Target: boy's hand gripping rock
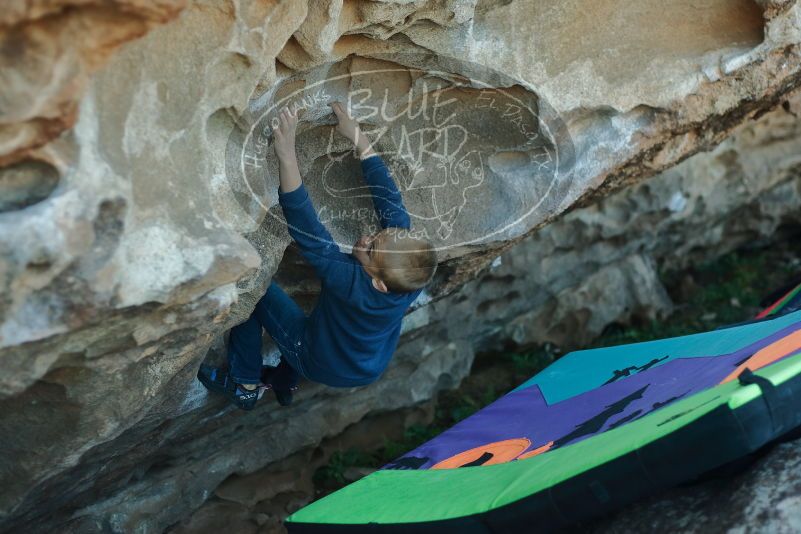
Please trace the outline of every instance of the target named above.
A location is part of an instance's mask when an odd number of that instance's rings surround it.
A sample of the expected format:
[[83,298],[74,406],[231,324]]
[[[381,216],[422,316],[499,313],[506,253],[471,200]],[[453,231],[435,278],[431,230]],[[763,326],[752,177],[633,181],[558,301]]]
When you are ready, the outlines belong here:
[[361,135],[358,122],[349,115],[340,102],[333,102],[329,104],[331,107],[338,120],[337,131],[350,140],[355,143],[359,135]]
[[337,131],[350,140],[354,145],[357,153],[360,159],[364,159],[375,154],[371,144],[367,137],[361,131],[358,122],[350,116],[340,102],[333,102],[329,104],[338,119]]
[[273,128],[273,132],[275,137],[275,151],[279,159],[294,157],[295,153],[295,141],[298,118],[297,113],[292,113],[286,105],[278,114],[278,126]]

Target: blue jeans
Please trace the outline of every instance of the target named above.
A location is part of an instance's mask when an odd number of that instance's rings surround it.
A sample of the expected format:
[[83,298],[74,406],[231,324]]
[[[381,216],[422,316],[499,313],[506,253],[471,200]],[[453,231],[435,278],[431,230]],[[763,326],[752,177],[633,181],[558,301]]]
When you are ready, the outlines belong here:
[[297,384],[299,376],[305,376],[302,363],[308,350],[305,334],[307,318],[300,308],[275,282],[271,282],[266,294],[260,299],[249,319],[231,329],[228,350],[229,373],[233,380],[240,384],[257,384],[261,382],[262,362],[262,327],[268,332],[278,347],[282,355],[281,363],[271,379],[274,388],[281,390],[289,389]]

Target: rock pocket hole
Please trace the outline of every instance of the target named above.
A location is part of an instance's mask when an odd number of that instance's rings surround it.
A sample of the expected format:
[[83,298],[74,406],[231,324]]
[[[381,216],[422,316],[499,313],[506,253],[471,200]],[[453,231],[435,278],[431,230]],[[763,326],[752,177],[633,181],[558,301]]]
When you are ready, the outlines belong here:
[[47,163],[35,160],[28,160],[0,169],[0,212],[4,212],[22,209],[37,203],[47,198],[58,185],[60,177],[56,168]]
[[45,272],[51,268],[52,264],[49,260],[37,260],[36,261],[32,261],[26,264],[26,268],[31,271],[36,272]]
[[530,172],[530,157],[526,152],[518,151],[502,151],[491,155],[488,162],[492,170],[499,174],[506,174]]

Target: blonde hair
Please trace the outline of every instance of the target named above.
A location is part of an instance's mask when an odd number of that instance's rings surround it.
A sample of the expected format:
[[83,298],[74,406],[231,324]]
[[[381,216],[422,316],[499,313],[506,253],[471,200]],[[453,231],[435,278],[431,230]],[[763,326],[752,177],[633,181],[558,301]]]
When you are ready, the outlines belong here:
[[437,256],[433,245],[428,240],[410,236],[407,229],[389,227],[380,232],[386,236],[376,248],[374,259],[374,264],[378,271],[378,276],[384,283],[389,291],[401,293],[413,291],[423,287],[429,283],[435,274],[437,266]]

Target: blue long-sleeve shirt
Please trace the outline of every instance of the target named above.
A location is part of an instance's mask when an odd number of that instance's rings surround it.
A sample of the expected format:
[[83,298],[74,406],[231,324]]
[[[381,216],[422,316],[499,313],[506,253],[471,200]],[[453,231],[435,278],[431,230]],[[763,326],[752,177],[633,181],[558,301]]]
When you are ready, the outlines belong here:
[[[371,278],[359,262],[351,255],[340,252],[331,235],[319,219],[305,187],[301,186],[288,193],[279,192],[279,201],[288,224],[289,232],[305,258],[314,268],[323,283],[317,304],[307,321],[304,336],[311,356],[303,362],[304,371],[309,379],[334,387],[349,387],[365,385],[374,381],[384,372],[397,345],[404,313],[423,289],[405,293],[383,293],[373,287]],[[399,192],[380,156],[376,155],[361,161],[364,178],[369,187],[382,228],[393,227],[410,228],[410,220]]]

